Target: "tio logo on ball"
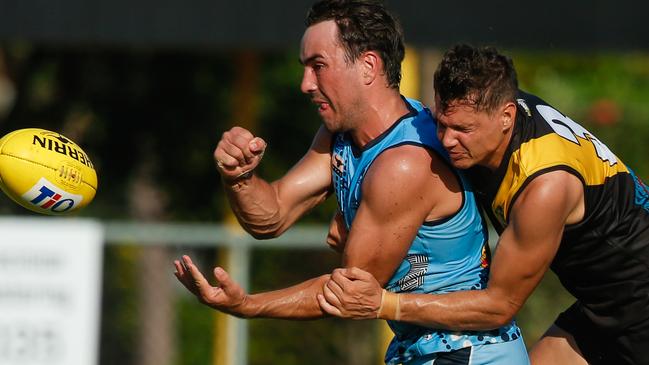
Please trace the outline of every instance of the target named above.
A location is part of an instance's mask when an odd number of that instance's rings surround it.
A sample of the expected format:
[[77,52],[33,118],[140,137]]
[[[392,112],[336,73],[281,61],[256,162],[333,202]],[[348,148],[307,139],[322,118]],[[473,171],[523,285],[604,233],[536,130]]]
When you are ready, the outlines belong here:
[[42,177],[33,187],[22,196],[24,200],[45,211],[50,211],[56,213],[63,213],[68,211],[78,205],[84,198],[80,195],[71,194],[59,188],[46,179]]

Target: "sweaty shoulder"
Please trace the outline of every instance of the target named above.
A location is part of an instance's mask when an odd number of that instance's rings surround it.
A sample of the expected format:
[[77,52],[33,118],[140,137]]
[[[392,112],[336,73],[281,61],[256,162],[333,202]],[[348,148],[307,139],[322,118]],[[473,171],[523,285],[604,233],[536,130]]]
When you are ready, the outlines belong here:
[[[532,180],[522,191],[520,196],[514,204],[512,215],[516,217],[520,217],[525,214],[531,215],[529,220],[534,225],[538,225],[541,220],[558,220],[561,225],[577,223],[583,219],[584,213],[583,189],[582,182],[574,175],[565,171],[558,170],[549,172],[541,175]],[[538,215],[539,210],[545,213],[541,215]]]
[[624,173],[628,170],[611,152],[605,145],[578,123],[535,96],[521,92],[518,99],[519,111],[510,147],[511,156],[507,162],[507,168],[493,202],[494,212],[503,225],[507,222],[512,205],[527,185],[538,176],[555,171],[567,171],[582,180],[585,186],[599,186],[618,173]]
[[394,198],[412,200],[412,204],[422,204],[430,209],[427,220],[434,220],[444,218],[453,214],[460,209],[462,202],[462,190],[456,174],[452,170],[450,166],[435,152],[422,146],[406,144],[388,149],[380,154],[369,169],[363,184],[364,196],[379,196],[385,199],[387,194],[392,194]]

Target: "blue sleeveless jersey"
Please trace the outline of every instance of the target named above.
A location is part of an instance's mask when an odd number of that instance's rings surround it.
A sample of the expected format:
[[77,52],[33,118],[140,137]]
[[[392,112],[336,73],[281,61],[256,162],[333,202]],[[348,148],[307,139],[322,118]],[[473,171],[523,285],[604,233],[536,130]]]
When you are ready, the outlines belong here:
[[[424,222],[419,229],[405,258],[387,284],[386,289],[393,292],[440,293],[485,288],[488,278],[489,255],[487,241],[487,229],[478,211],[473,193],[462,175],[455,170],[464,191],[462,207],[454,215],[438,221]],[[362,185],[365,174],[375,159],[385,150],[405,144],[418,145],[433,151],[448,163],[448,156],[436,136],[436,124],[429,110],[416,100],[406,99],[410,113],[399,120],[388,130],[360,150],[346,133],[335,134],[332,150],[333,183],[339,206],[348,230],[351,226],[362,198]],[[450,351],[471,346],[515,340],[522,335],[515,322],[494,331],[473,331],[459,332],[432,329],[395,321],[387,321],[395,335],[388,349],[385,360],[389,364],[399,364],[427,354]]]

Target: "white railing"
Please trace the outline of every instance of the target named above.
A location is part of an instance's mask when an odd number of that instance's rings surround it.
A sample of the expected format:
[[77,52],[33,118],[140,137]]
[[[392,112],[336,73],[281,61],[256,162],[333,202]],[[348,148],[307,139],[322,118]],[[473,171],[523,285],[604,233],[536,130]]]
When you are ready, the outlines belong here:
[[[185,223],[146,223],[124,222],[105,222],[104,226],[105,230],[105,243],[114,244],[162,245],[204,247],[221,247],[228,259],[227,269],[232,277],[247,291],[249,285],[250,259],[251,247],[302,248],[327,249],[325,242],[327,227],[320,225],[302,225],[294,227],[278,238],[266,240],[258,240],[248,234],[237,226],[221,224]],[[247,357],[248,334],[247,321],[228,316],[224,332],[216,335],[226,338],[225,360],[215,365],[246,365],[248,361]]]

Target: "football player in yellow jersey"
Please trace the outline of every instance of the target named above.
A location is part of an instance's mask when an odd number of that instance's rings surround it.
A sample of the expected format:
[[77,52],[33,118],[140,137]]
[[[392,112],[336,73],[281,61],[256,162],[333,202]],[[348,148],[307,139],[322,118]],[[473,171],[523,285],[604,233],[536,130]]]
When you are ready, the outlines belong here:
[[[535,364],[649,364],[649,202],[647,186],[599,140],[580,125],[539,98],[520,91],[512,61],[492,48],[477,48],[459,44],[446,53],[435,74],[436,110],[438,137],[449,153],[453,166],[467,170],[481,204],[501,236],[493,258],[491,275],[486,289],[437,295],[398,294],[398,315],[402,321],[438,328],[483,330],[497,327],[511,320],[550,267],[577,301],[557,318],[554,324],[531,350],[530,359]],[[324,296],[320,297],[320,305],[331,314],[343,317],[368,318],[375,316],[381,305],[381,291],[371,276],[360,269],[338,269],[325,286]]]

